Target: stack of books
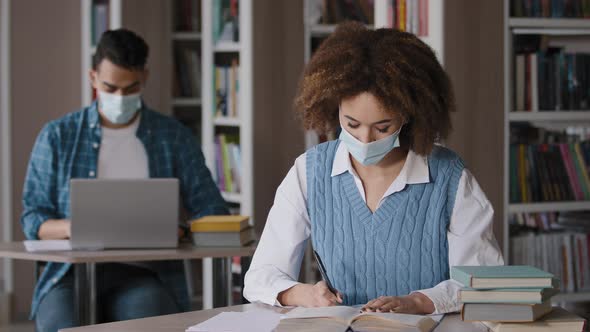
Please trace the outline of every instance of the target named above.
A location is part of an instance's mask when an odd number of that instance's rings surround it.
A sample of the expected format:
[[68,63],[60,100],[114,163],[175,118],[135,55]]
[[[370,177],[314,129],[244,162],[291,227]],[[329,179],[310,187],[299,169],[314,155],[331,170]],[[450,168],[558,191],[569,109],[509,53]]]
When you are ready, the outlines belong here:
[[552,308],[551,299],[558,291],[559,282],[552,274],[531,266],[456,266],[451,268],[451,278],[465,286],[458,295],[463,305],[461,314],[464,321],[485,321],[494,331],[533,330],[553,330],[557,328],[561,331],[581,331],[584,325],[584,320],[560,308]]
[[236,215],[226,215],[224,216],[208,216],[197,219],[190,222],[193,244],[198,247],[234,247],[245,246],[256,240],[254,229],[249,224],[249,217]]

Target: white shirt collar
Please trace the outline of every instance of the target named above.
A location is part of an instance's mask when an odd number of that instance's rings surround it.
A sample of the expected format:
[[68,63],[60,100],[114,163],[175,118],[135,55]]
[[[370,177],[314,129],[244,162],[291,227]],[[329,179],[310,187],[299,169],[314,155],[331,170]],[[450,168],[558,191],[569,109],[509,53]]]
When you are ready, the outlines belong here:
[[[392,186],[403,188],[407,184],[418,184],[430,182],[429,166],[428,165],[427,157],[416,154],[413,150],[409,150],[405,163],[399,175],[392,184]],[[352,167],[348,151],[345,144],[341,143],[338,147],[334,159],[332,169],[331,176],[339,175],[347,171],[356,176],[356,173]]]

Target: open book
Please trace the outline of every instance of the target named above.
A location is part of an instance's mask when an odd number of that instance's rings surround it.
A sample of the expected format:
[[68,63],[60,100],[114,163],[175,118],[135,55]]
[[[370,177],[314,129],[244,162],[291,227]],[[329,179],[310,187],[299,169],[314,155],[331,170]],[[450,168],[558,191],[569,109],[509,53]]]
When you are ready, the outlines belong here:
[[387,313],[361,313],[359,307],[335,306],[331,307],[311,308],[298,307],[287,313],[281,320],[276,329],[277,332],[304,331],[324,331],[328,332],[365,331],[412,331],[429,332],[435,327],[442,316],[435,317],[405,314]]

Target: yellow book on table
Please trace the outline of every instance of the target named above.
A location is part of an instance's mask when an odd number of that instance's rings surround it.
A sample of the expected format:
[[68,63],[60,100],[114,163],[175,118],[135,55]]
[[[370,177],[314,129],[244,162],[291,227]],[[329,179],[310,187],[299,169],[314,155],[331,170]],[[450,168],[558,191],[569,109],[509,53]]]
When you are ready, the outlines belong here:
[[194,220],[190,221],[191,228],[191,232],[239,232],[248,227],[249,226],[248,222],[249,218],[248,216],[234,215],[217,215],[215,216],[207,216]]

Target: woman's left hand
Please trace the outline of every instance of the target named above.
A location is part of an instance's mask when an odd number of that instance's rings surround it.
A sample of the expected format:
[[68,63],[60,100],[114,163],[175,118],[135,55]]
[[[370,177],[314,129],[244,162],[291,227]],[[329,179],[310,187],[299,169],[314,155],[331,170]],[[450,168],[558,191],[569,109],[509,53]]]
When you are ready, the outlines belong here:
[[376,299],[370,301],[362,307],[361,311],[372,312],[391,312],[413,314],[430,314],[434,312],[435,308],[433,302],[428,297],[421,293],[417,292],[406,296],[397,297],[395,296],[382,296]]

